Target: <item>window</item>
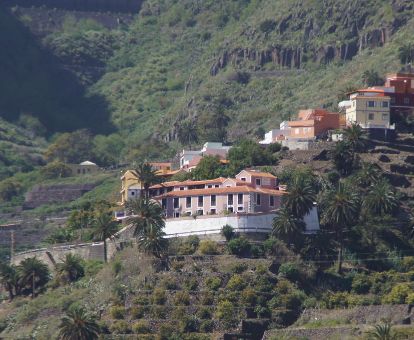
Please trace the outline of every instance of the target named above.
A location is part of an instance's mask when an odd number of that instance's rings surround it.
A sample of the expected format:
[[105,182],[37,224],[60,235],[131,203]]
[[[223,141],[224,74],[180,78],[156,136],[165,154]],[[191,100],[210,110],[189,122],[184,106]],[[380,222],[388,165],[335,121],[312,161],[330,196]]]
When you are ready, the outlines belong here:
[[219,185],[217,184],[213,187],[218,188],[219,188]]
[[233,195],[232,194],[228,194],[228,205],[233,205]]
[[181,188],[178,190],[182,191],[186,188],[182,187],[179,187]]
[[202,209],[198,209],[196,213],[198,213],[196,214],[200,216],[203,215],[203,210]]
[[261,195],[260,194],[256,194],[256,205],[261,205]]
[[384,121],[388,121],[389,119],[389,118],[388,114],[382,114],[382,120]]
[[215,215],[216,213],[216,209],[211,209],[210,212],[211,215]]
[[239,206],[237,210],[239,211],[243,211],[243,207],[241,206]]
[[198,207],[203,207],[203,196],[198,196]]
[[211,195],[210,198],[210,205],[212,206],[216,206],[216,195]]
[[191,197],[186,197],[186,208],[191,208]]
[[410,101],[409,97],[404,97],[404,104],[409,104],[410,102]]
[[383,101],[382,103],[382,107],[387,108],[389,107],[389,103],[387,101]]
[[228,212],[233,213],[233,207],[229,207],[228,210]]
[[167,208],[167,201],[164,197],[164,199],[162,199],[162,208],[165,209]]
[[243,204],[243,194],[238,194],[238,204]]
[[207,185],[207,188],[212,188],[212,185]]
[[244,177],[243,177],[239,180],[246,182],[246,178]]
[[270,195],[269,198],[269,206],[274,207],[274,202],[275,204],[274,200],[274,196]]
[[136,192],[132,191],[131,194],[133,196],[136,194],[134,193]]
[[180,208],[179,207],[179,199],[180,198],[177,197],[173,198],[173,205],[174,209]]
[[369,113],[368,118],[370,120],[374,120],[374,113]]
[[180,217],[180,213],[177,211],[178,212],[174,212],[174,218],[179,218]]
[[261,184],[261,179],[257,178],[255,181],[256,185],[260,186]]
[[373,101],[368,101],[367,104],[368,107],[375,107],[375,102]]

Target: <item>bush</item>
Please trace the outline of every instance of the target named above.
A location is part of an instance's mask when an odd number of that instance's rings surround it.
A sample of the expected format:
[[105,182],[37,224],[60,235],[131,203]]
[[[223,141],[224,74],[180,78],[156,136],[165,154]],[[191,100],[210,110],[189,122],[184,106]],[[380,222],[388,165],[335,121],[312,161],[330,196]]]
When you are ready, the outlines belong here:
[[147,296],[145,295],[139,295],[134,298],[133,303],[139,305],[147,305],[149,304],[149,300]]
[[198,332],[199,328],[199,321],[196,317],[190,316],[192,317],[187,317],[183,318],[180,322],[180,331],[186,333],[194,332]]
[[241,294],[241,299],[243,303],[247,305],[254,306],[256,303],[257,299],[257,295],[255,291],[251,288],[247,288],[243,290]]
[[204,320],[200,325],[200,331],[206,333],[211,333],[214,329],[214,322],[211,320]]
[[222,228],[221,233],[225,238],[227,242],[231,240],[234,236],[235,235],[234,230],[235,229],[231,226],[226,224]]
[[158,288],[153,291],[152,299],[153,297],[153,303],[158,305],[162,305],[165,304],[166,300],[166,294],[165,290]]
[[112,269],[114,276],[116,276],[120,273],[122,269],[122,265],[121,261],[117,260],[115,260],[112,264]]
[[235,320],[234,320],[236,315],[232,304],[230,301],[225,300],[218,303],[217,306],[215,315],[217,319],[223,322],[228,325],[233,324]]
[[191,291],[196,290],[198,286],[198,282],[196,278],[192,277],[192,278],[187,279],[184,284],[187,289]]
[[209,306],[213,304],[214,302],[214,295],[210,292],[203,292],[205,293],[201,294],[200,303],[203,305]]
[[200,319],[211,319],[212,316],[211,313],[210,309],[205,307],[203,307],[198,310],[197,315]]
[[22,190],[22,187],[19,182],[15,181],[11,179],[7,179],[0,182],[0,202],[7,202],[12,200],[12,199],[20,194]]
[[412,291],[412,288],[410,284],[406,283],[400,283],[395,285],[392,289],[390,293],[383,297],[383,303],[390,304],[403,304],[405,303],[408,296]]
[[281,277],[284,277],[292,281],[298,281],[301,279],[300,274],[300,270],[297,263],[291,262],[286,262],[282,264],[281,264],[278,271],[278,275]]
[[245,288],[246,284],[244,280],[240,275],[236,274],[232,276],[228,282],[226,288],[232,291],[237,290],[235,291],[239,291]]
[[270,32],[276,28],[276,22],[274,20],[270,19],[267,19],[262,22],[261,22],[259,27],[260,29],[263,33],[267,33]]
[[110,308],[110,313],[112,317],[112,318],[117,319],[124,319],[125,317],[126,311],[124,307],[120,306],[114,306]]
[[282,146],[281,145],[280,143],[272,143],[267,146],[268,149],[271,153],[275,153],[280,151]]
[[179,306],[188,305],[190,304],[190,297],[188,292],[184,291],[177,291],[174,297],[174,301],[175,305]]
[[200,242],[199,248],[199,252],[204,255],[214,255],[218,253],[218,251],[217,242],[210,240],[204,240]]
[[111,333],[118,334],[126,334],[130,333],[130,331],[129,326],[127,322],[123,320],[116,320],[110,327],[110,329]]
[[368,276],[364,274],[356,274],[353,279],[352,282],[352,291],[358,294],[363,294],[367,293],[370,289],[372,285],[372,282]]
[[162,306],[153,306],[151,310],[151,316],[156,319],[165,319],[167,314],[166,307]]
[[143,317],[145,312],[144,308],[138,306],[134,306],[130,308],[130,312],[129,310],[132,319],[139,319]]
[[198,237],[196,236],[189,236],[186,240],[182,242],[178,249],[178,254],[183,255],[191,255],[195,253],[200,243],[200,241]]
[[219,277],[208,277],[206,280],[206,284],[208,288],[215,291],[219,289],[221,287],[222,281]]
[[231,270],[232,272],[233,273],[240,274],[247,270],[248,268],[248,267],[247,263],[238,263],[234,265]]
[[52,179],[70,177],[72,174],[71,168],[68,167],[65,163],[58,161],[54,161],[50,163],[49,163],[40,169],[40,174],[43,179]]
[[406,298],[405,301],[408,304],[413,305],[414,303],[414,293],[409,293]]
[[150,333],[150,329],[148,323],[145,321],[141,321],[134,323],[132,326],[132,330],[134,334],[145,334]]
[[241,256],[245,256],[249,255],[250,250],[251,246],[249,242],[246,238],[242,237],[239,237],[228,242],[227,247],[229,251],[229,253],[234,255]]

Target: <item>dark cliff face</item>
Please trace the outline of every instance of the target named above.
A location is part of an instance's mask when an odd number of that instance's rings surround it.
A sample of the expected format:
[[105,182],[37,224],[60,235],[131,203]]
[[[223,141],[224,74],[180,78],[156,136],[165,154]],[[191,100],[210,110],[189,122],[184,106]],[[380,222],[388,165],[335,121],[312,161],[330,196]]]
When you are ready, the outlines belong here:
[[26,7],[39,6],[43,6],[51,8],[57,8],[69,10],[86,11],[100,11],[104,12],[106,11],[121,12],[136,13],[141,9],[142,0],[3,0],[3,3],[8,6],[17,6],[15,5]]

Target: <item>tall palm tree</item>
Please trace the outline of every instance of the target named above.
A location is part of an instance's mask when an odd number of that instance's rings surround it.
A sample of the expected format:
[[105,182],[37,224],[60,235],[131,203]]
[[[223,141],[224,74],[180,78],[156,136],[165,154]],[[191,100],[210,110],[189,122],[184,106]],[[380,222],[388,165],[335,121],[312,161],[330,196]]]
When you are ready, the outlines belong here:
[[165,222],[162,208],[159,203],[155,201],[148,198],[139,198],[134,200],[129,200],[126,204],[126,210],[128,218],[127,218],[126,222],[134,227],[134,236],[136,236],[146,229],[147,229],[151,226],[155,226],[161,230],[165,227]]
[[338,272],[342,271],[343,234],[343,229],[350,226],[357,221],[359,213],[359,196],[357,192],[348,185],[340,181],[337,188],[329,190],[323,195],[321,205],[323,213],[322,218],[322,222],[330,226],[335,229],[337,236],[337,240],[339,244],[338,257]]
[[163,230],[165,226],[165,222],[162,208],[157,202],[147,198],[139,198],[139,199],[128,201],[126,205],[127,214],[131,217],[127,218],[127,223],[134,227],[134,236],[137,237],[138,245],[141,249],[148,253],[152,253],[155,257],[162,257],[164,251],[166,246],[165,234],[164,234]]
[[389,184],[386,179],[382,179],[375,183],[371,185],[367,194],[363,201],[363,206],[369,214],[384,216],[382,215],[393,213],[398,206],[398,199],[394,190]]
[[36,293],[36,287],[42,287],[48,282],[50,277],[49,273],[49,269],[47,265],[42,262],[35,257],[31,257],[33,258],[28,258],[22,261],[18,267],[17,271],[20,279],[20,283],[21,287],[29,286],[31,290],[31,297],[34,298]]
[[355,123],[354,122],[351,126],[347,127],[344,131],[344,138],[347,143],[354,149],[352,150],[359,152],[359,151],[363,151],[365,149],[366,145],[365,133],[361,126]]
[[62,318],[59,327],[59,335],[60,339],[65,340],[93,340],[98,338],[99,332],[99,327],[95,320],[93,316],[86,312],[85,308],[73,308],[67,312],[67,315]]
[[379,180],[381,179],[382,175],[381,169],[376,164],[363,162],[362,164],[362,168],[357,172],[356,176],[356,180],[359,186],[365,188],[375,183]]
[[0,282],[9,295],[9,300],[12,301],[15,295],[17,295],[18,291],[19,279],[16,267],[12,265],[9,265],[4,263],[0,263]]
[[310,211],[313,206],[316,196],[316,194],[311,182],[310,179],[305,176],[299,175],[301,176],[295,176],[291,182],[288,186],[288,193],[283,197],[283,201],[284,207],[288,209],[292,215],[293,215],[297,218],[302,218]]
[[162,179],[158,176],[157,176],[156,172],[149,163],[145,162],[137,165],[138,166],[134,169],[137,175],[137,177],[141,184],[141,187],[144,191],[144,197],[149,197],[149,188],[153,185],[159,183]]
[[84,268],[82,264],[82,260],[79,255],[75,255],[68,253],[70,254],[66,254],[64,261],[61,263],[57,263],[56,270],[60,278],[67,282],[71,282],[75,281],[84,276]]
[[102,211],[98,211],[93,222],[93,235],[103,241],[104,247],[104,258],[105,264],[107,261],[107,239],[115,234],[118,230],[118,223],[114,220],[112,215],[110,212]]
[[288,208],[282,208],[278,210],[277,214],[273,220],[272,226],[273,228],[272,232],[274,236],[285,241],[289,244],[295,243],[295,242],[303,232],[305,228],[305,224],[303,220],[292,215]]
[[357,162],[357,157],[353,149],[348,142],[344,141],[339,141],[336,145],[333,154],[333,162],[336,168],[340,175],[345,176],[349,175],[356,166]]

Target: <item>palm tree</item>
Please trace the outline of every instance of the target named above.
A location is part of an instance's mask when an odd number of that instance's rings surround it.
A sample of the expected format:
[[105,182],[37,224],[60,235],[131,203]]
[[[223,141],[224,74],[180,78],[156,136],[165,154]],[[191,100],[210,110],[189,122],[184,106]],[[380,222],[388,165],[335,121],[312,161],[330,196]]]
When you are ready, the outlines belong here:
[[294,177],[292,181],[288,186],[288,193],[283,198],[283,203],[285,208],[288,209],[291,214],[297,218],[301,219],[310,211],[313,206],[316,196],[315,191],[309,178],[303,175],[299,175]]
[[333,154],[333,160],[335,167],[339,173],[343,176],[349,175],[356,166],[356,162],[357,158],[353,149],[348,142],[344,141],[339,141],[336,145]]
[[20,287],[30,286],[31,292],[31,298],[35,298],[36,288],[44,286],[49,280],[49,270],[48,266],[39,260],[35,257],[25,259],[21,262],[17,269],[20,280]]
[[193,121],[185,121],[179,126],[178,133],[178,139],[182,145],[188,145],[191,150],[191,144],[193,143],[197,143],[198,141],[197,124]]
[[126,222],[134,227],[134,236],[139,235],[143,231],[151,226],[155,226],[161,230],[165,227],[165,223],[164,219],[163,210],[159,203],[146,197],[133,200],[129,200],[126,205],[127,216],[129,216],[126,221]]
[[347,127],[344,131],[344,137],[345,141],[349,144],[354,151],[359,152],[357,151],[362,151],[365,149],[366,145],[365,133],[361,126],[355,123],[354,122],[351,126]]
[[393,213],[398,206],[398,199],[394,190],[389,184],[386,179],[382,179],[377,182],[371,185],[369,189],[368,193],[364,199],[363,206],[370,214],[383,216],[384,215]]
[[111,212],[102,211],[98,211],[93,222],[93,235],[103,241],[104,247],[104,258],[105,264],[107,261],[107,244],[106,239],[114,235],[118,230],[118,223],[113,218]]
[[156,257],[161,259],[164,255],[167,247],[167,239],[165,238],[165,234],[163,230],[159,228],[155,225],[149,225],[137,235],[137,239],[138,245],[145,253],[150,254]]
[[8,293],[9,295],[9,300],[12,301],[15,295],[17,295],[18,291],[18,287],[19,279],[16,267],[12,265],[9,265],[4,263],[0,263],[0,282]]
[[73,308],[67,312],[67,315],[62,318],[59,327],[59,335],[60,339],[65,340],[93,340],[98,338],[99,332],[99,327],[95,320],[95,318],[86,312],[85,308]]
[[338,188],[329,190],[322,197],[321,207],[323,212],[322,219],[323,223],[328,225],[335,229],[337,236],[337,240],[339,244],[338,257],[338,272],[342,271],[343,232],[344,227],[349,227],[358,219],[359,211],[359,195],[354,189],[342,182],[338,182]]
[[303,232],[305,228],[305,224],[303,220],[292,215],[288,208],[282,208],[278,210],[277,214],[273,220],[273,224],[272,225],[273,229],[272,231],[273,235],[282,240],[290,244],[294,243]]
[[396,338],[392,331],[392,327],[390,323],[386,322],[387,323],[376,325],[374,326],[374,330],[367,332],[369,339],[376,340],[391,340],[396,339]]
[[376,164],[363,162],[362,164],[362,168],[357,172],[356,179],[358,186],[365,188],[375,183],[379,180],[381,179],[382,175],[381,169]]
[[84,276],[84,268],[82,264],[82,259],[78,255],[74,255],[69,253],[65,257],[64,262],[57,264],[56,270],[59,276],[67,282],[71,282],[75,281]]
[[384,81],[383,80],[376,71],[371,69],[372,70],[367,70],[363,72],[362,77],[362,79],[366,85],[367,86],[375,86],[382,85]]
[[135,168],[135,171],[137,175],[137,177],[141,184],[141,188],[145,189],[144,190],[144,195],[145,197],[149,197],[149,188],[153,185],[159,183],[161,179],[157,176],[156,172],[149,163],[145,162],[144,163],[137,164],[139,165]]

